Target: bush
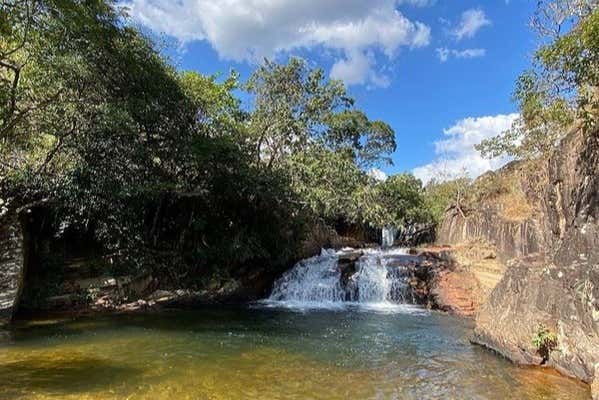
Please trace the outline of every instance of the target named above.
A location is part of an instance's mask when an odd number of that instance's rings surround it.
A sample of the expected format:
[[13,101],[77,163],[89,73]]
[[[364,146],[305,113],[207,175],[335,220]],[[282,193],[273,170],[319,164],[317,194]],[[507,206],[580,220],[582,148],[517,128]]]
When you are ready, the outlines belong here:
[[550,352],[556,348],[557,344],[557,334],[542,324],[540,324],[537,329],[537,331],[532,340],[532,342],[536,349],[539,354],[543,357],[544,361],[548,360]]

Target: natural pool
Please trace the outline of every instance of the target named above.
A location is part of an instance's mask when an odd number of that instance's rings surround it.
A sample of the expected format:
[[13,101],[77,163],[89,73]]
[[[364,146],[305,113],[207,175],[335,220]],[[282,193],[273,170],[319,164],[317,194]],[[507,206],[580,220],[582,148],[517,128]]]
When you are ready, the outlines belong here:
[[517,367],[490,352],[468,342],[471,322],[406,306],[371,309],[348,306],[338,310],[300,311],[262,307],[232,308],[209,308],[191,311],[167,311],[156,314],[110,316],[56,321],[31,321],[18,323],[0,345],[0,399],[375,399],[590,399],[589,388],[575,381],[544,370]]

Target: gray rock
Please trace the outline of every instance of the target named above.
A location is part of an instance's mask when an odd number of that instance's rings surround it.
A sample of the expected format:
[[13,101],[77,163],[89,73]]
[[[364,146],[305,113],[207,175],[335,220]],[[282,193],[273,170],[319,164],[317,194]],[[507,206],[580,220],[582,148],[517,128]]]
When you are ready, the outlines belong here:
[[18,305],[19,295],[21,289],[24,272],[24,239],[22,234],[21,225],[16,213],[6,212],[0,219],[0,322],[10,320],[15,312]]

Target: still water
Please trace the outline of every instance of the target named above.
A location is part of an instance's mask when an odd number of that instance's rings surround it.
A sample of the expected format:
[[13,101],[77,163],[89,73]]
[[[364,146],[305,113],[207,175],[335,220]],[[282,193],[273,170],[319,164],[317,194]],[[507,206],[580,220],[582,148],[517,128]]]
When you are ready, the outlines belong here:
[[212,308],[190,311],[166,311],[158,314],[126,315],[51,321],[22,321],[0,340],[0,400],[33,399],[293,399],[590,399],[589,389],[580,383],[540,369],[519,368],[499,357],[468,342],[471,322],[406,306],[373,309],[351,306],[335,310],[293,310],[262,306],[242,308]]

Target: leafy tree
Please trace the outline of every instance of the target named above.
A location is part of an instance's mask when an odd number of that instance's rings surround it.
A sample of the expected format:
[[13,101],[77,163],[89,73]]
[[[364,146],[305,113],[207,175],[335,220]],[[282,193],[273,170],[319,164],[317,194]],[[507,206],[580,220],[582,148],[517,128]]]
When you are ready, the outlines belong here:
[[496,137],[484,141],[476,148],[485,156],[493,157],[505,154],[522,158],[531,158],[545,154],[553,148],[572,126],[577,121],[589,127],[595,125],[599,111],[599,13],[597,0],[554,0],[539,2],[538,10],[533,20],[533,26],[540,35],[542,43],[534,55],[532,68],[521,75],[516,84],[514,98],[522,114],[508,131]]
[[288,155],[302,152],[315,143],[334,151],[342,151],[351,153],[357,162],[364,165],[374,163],[395,150],[394,132],[388,125],[378,121],[369,121],[365,114],[352,108],[354,101],[348,95],[342,82],[334,80],[326,80],[322,69],[309,69],[303,60],[293,57],[288,64],[280,65],[267,60],[250,78],[245,87],[254,98],[254,106],[249,125],[250,140],[253,145],[256,158],[270,167],[281,164]]
[[293,155],[286,164],[292,180],[292,186],[304,206],[314,214],[329,221],[334,221],[340,218],[352,223],[362,222],[359,210],[360,206],[355,200],[355,194],[369,182],[365,173],[358,167],[347,153],[330,151],[321,146],[313,146],[305,151]]
[[[394,131],[382,121],[372,121],[354,106],[341,82],[326,79],[322,70],[309,68],[298,58],[281,65],[266,61],[243,86],[234,72],[224,78],[177,71],[156,50],[151,41],[125,22],[117,4],[109,0],[7,0],[0,5],[0,212],[4,215],[27,203],[45,201],[52,203],[58,235],[65,227],[96,236],[106,253],[114,254],[118,267],[152,268],[173,280],[202,281],[205,277],[234,275],[245,268],[285,265],[294,255],[314,220],[323,220],[332,225],[339,220],[372,228],[392,223],[402,225],[420,221],[428,216],[420,182],[408,175],[392,177],[386,183],[377,183],[364,172],[366,167],[386,161],[395,148]],[[244,110],[236,93],[245,88],[254,99],[254,107]]]
[[414,224],[432,222],[432,216],[426,205],[425,193],[422,187],[422,182],[411,174],[399,174],[391,176],[385,181],[378,184],[378,195],[383,208],[386,210],[386,221],[380,221],[383,225],[391,224],[397,227],[407,227]]
[[234,91],[240,89],[239,78],[238,74],[233,71],[226,77],[222,83],[217,82],[218,76],[205,76],[193,71],[185,71],[180,76],[180,82],[186,96],[192,100],[193,107],[196,111],[196,127],[202,134],[212,138],[240,134],[244,129],[244,124],[249,116],[241,110],[241,101],[234,95]]
[[467,209],[467,197],[469,189],[472,183],[470,179],[465,176],[459,176],[452,179],[444,181],[432,180],[425,186],[425,192],[426,210],[431,213],[432,219],[438,223],[440,223],[445,213],[449,207],[454,207],[464,216]]
[[387,124],[381,121],[370,121],[362,111],[356,110],[345,110],[340,112],[331,114],[326,120],[327,126],[323,136],[323,141],[326,147],[334,151],[341,151],[346,152],[352,156],[354,160],[360,167],[365,168],[382,162],[391,163],[391,160],[386,156],[396,150],[395,135],[391,127]]

